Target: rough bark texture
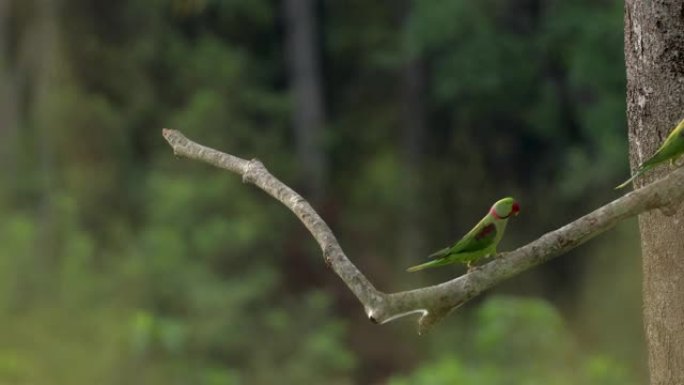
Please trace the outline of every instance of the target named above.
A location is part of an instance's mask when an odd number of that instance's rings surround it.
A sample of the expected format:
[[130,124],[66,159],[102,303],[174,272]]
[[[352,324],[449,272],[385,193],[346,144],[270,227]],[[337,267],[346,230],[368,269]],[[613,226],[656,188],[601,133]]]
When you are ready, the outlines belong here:
[[498,283],[572,249],[611,228],[620,221],[646,211],[660,208],[665,211],[684,200],[684,168],[677,170],[668,176],[648,186],[628,194],[554,231],[548,233],[534,241],[509,253],[501,253],[499,258],[465,275],[437,285],[396,293],[385,293],[377,290],[348,258],[325,222],[304,198],[270,174],[261,162],[255,159],[248,161],[201,145],[191,141],[177,131],[164,128],[163,135],[177,155],[206,162],[241,175],[244,182],[254,184],[288,207],[301,221],[320,245],[325,261],[362,303],[369,320],[378,323],[383,323],[411,314],[422,314],[419,320],[419,332],[424,332],[459,306]]
[[[625,4],[625,53],[627,73],[627,110],[629,126],[630,156],[633,168],[654,153],[671,129],[684,115],[684,0],[627,0]],[[639,217],[643,256],[643,278],[644,324],[649,356],[649,366],[652,385],[684,384],[684,220],[680,204],[669,217],[658,211],[644,212]],[[636,185],[641,186],[664,174],[669,170],[666,165],[653,172],[636,180]]]

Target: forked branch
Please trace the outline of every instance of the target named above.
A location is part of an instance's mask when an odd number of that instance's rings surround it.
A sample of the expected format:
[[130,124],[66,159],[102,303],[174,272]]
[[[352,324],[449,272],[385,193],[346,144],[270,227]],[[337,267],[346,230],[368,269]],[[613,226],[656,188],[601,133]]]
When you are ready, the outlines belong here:
[[479,294],[500,282],[572,249],[607,230],[623,220],[649,210],[661,208],[668,214],[684,199],[684,168],[677,169],[664,178],[645,187],[627,194],[570,223],[494,260],[467,274],[440,284],[412,290],[394,293],[385,293],[377,290],[349,259],[343,251],[329,227],[304,198],[268,172],[258,159],[247,160],[215,150],[191,141],[178,131],[163,128],[163,135],[173,149],[175,155],[206,162],[241,175],[243,182],[254,184],[285,205],[302,221],[321,247],[325,261],[345,283],[361,302],[369,319],[376,323],[384,323],[409,314],[420,313],[418,333],[423,333],[453,310]]

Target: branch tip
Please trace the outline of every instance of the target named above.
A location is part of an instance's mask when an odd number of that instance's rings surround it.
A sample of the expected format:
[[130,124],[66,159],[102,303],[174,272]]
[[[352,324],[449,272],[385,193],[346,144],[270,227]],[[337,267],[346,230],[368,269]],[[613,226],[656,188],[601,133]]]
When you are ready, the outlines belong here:
[[169,144],[173,144],[171,142],[173,136],[178,133],[178,131],[171,129],[167,128],[163,128],[162,131],[162,136],[166,139]]

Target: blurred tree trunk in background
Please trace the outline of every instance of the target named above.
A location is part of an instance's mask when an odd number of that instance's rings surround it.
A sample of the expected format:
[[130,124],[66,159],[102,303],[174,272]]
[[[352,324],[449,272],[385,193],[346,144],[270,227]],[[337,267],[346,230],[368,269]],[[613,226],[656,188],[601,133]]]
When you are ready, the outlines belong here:
[[293,122],[298,158],[303,174],[306,191],[314,202],[320,202],[324,194],[326,177],[327,163],[323,145],[325,121],[325,115],[323,99],[323,89],[320,70],[320,63],[318,51],[319,44],[317,40],[317,20],[315,16],[315,0],[285,0],[286,32],[286,54],[289,66],[290,87],[292,92],[293,112]]
[[[627,111],[629,127],[630,153],[632,167],[636,166],[655,152],[671,129],[684,114],[684,4],[683,0],[651,1],[627,0],[625,4],[625,53],[627,73]],[[643,264],[643,277],[644,323],[649,355],[649,366],[652,385],[671,384],[684,384],[684,224],[681,205],[675,215],[667,216],[658,211],[642,214],[639,219],[642,242]],[[663,176],[669,169],[663,167],[637,180],[637,185],[643,185]]]
[[17,78],[16,69],[10,54],[10,44],[8,36],[10,36],[10,23],[12,11],[10,1],[0,1],[0,167],[3,171],[3,177],[9,179],[9,183],[3,184],[9,186],[16,186],[13,182],[16,178],[17,174],[16,153],[15,151],[16,145],[18,119],[17,96]]
[[[422,231],[424,223],[421,219],[421,213],[425,212],[425,208],[422,203],[420,187],[422,184],[420,179],[424,158],[424,153],[426,130],[426,117],[424,100],[426,87],[425,66],[422,58],[409,52],[404,52],[407,56],[402,71],[401,119],[402,125],[402,154],[404,166],[408,173],[404,180],[408,183],[406,201],[402,218],[402,230],[401,245],[403,265],[408,265],[411,261],[415,261],[421,252],[426,252],[423,248],[424,239]],[[401,6],[401,22],[405,28],[410,19],[412,10],[412,1],[405,1]]]
[[55,110],[50,110],[49,101],[54,84],[55,76],[62,69],[56,64],[59,57],[58,30],[58,3],[52,0],[14,1],[0,1],[0,168],[0,183],[3,193],[11,204],[28,197],[38,198],[33,206],[38,220],[38,241],[32,245],[33,251],[26,260],[35,266],[18,280],[23,301],[54,272],[57,237],[55,233],[55,219],[53,203],[55,170],[54,137],[54,126],[50,116]]
[[42,259],[40,276],[48,276],[53,271],[58,253],[55,251],[58,242],[55,226],[54,202],[56,169],[54,117],[55,111],[51,109],[57,75],[64,69],[59,66],[59,18],[57,0],[38,0],[31,3],[36,9],[36,16],[32,27],[22,43],[21,54],[27,68],[29,80],[26,91],[31,99],[25,100],[29,105],[19,107],[31,114],[25,117],[27,126],[30,126],[35,143],[36,159],[38,166],[38,184],[40,192],[40,241],[37,256]]

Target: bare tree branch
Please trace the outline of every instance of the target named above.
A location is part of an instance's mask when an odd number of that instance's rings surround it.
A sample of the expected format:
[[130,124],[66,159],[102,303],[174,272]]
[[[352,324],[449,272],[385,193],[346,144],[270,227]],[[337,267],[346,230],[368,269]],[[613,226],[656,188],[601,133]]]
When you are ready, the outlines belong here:
[[301,220],[319,244],[326,262],[344,282],[364,306],[365,311],[370,320],[376,323],[384,323],[411,314],[420,313],[418,332],[423,333],[453,310],[479,294],[500,282],[570,250],[611,228],[620,221],[649,210],[660,209],[667,215],[675,210],[684,198],[684,168],[677,169],[664,178],[645,187],[627,194],[560,228],[544,235],[532,242],[511,252],[500,254],[498,258],[467,274],[440,284],[412,290],[394,293],[385,293],[377,290],[346,256],[329,227],[304,198],[270,174],[258,159],[245,160],[195,143],[176,130],[163,129],[163,135],[173,149],[175,155],[203,161],[241,175],[244,182],[254,184],[285,205]]

